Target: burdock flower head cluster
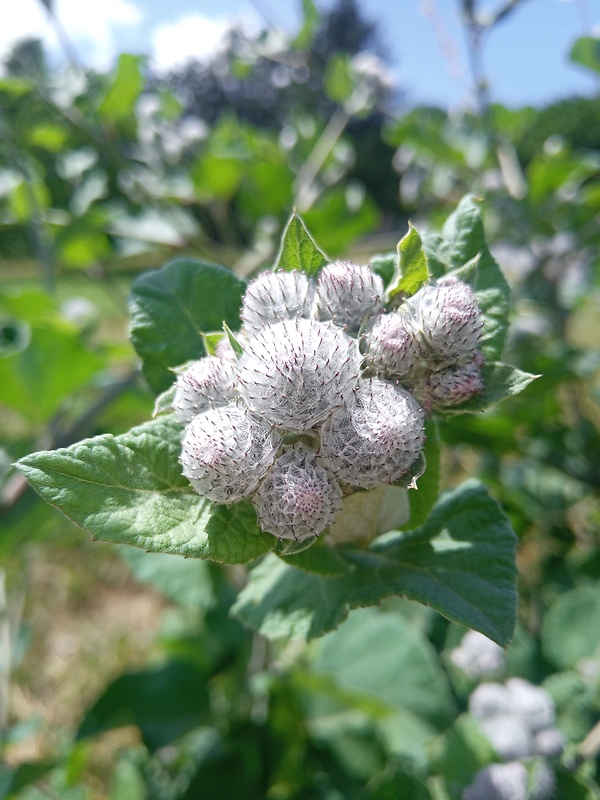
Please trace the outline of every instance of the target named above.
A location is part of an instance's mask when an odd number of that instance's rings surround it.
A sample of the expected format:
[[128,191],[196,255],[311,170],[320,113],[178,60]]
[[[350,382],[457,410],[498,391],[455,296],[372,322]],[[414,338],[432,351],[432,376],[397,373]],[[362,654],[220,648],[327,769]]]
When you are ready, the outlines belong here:
[[457,404],[482,389],[478,344],[482,323],[475,298],[469,286],[451,277],[424,286],[393,311],[385,312],[383,281],[370,267],[337,262],[325,266],[315,279],[296,271],[265,272],[247,286],[241,312],[242,327],[233,340],[225,336],[214,354],[198,360],[178,377],[173,407],[179,419],[186,424],[181,457],[184,474],[198,493],[216,503],[232,503],[250,497],[261,528],[281,538],[302,541],[319,534],[332,523],[345,493],[403,480],[414,470],[425,441],[424,418],[433,405]]

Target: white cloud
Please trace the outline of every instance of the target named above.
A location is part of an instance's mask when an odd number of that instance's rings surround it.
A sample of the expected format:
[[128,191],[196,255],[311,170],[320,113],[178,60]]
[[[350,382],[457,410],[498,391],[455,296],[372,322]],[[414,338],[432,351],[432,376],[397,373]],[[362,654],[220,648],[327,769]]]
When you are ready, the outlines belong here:
[[[143,16],[142,12],[135,3],[127,0],[56,0],[54,8],[56,15],[67,35],[78,51],[85,66],[104,68],[109,66],[115,54],[114,29],[120,26],[130,26],[139,24]],[[0,30],[0,58],[5,56],[17,40],[27,37],[41,38],[51,51],[59,51],[60,47],[53,28],[39,0],[22,0],[11,5],[10,12],[4,13]]]
[[223,18],[210,18],[197,13],[184,16],[175,22],[157,26],[152,33],[151,38],[152,59],[155,66],[160,69],[165,69],[181,63],[190,58],[202,59],[212,55],[219,50],[222,45],[225,34],[231,29],[231,21]]

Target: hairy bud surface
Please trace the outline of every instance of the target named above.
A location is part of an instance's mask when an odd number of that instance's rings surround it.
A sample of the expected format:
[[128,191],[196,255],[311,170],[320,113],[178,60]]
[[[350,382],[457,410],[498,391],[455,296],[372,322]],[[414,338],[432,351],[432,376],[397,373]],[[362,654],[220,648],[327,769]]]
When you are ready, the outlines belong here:
[[479,393],[483,390],[484,386],[479,366],[475,362],[467,364],[448,367],[431,374],[428,381],[429,399],[433,403],[445,406],[454,406],[464,402],[474,395]]
[[321,453],[340,482],[369,489],[381,483],[393,483],[405,473],[417,458],[424,444],[424,413],[410,393],[390,383],[375,378],[370,380],[361,380],[346,406],[339,409],[324,426],[321,433]]
[[280,538],[301,541],[319,534],[332,522],[336,513],[341,506],[342,492],[337,482],[329,472],[318,464],[314,454],[297,444],[278,458],[259,488],[252,500],[262,529],[271,533]]
[[177,378],[173,408],[179,421],[187,423],[196,415],[216,406],[228,404],[233,398],[236,376],[234,366],[230,361],[211,356],[207,356],[195,362]]
[[218,408],[211,409],[195,417],[187,428],[183,439],[181,459],[184,474],[198,493],[217,503],[232,503],[247,497],[254,489],[270,468],[274,460],[278,441],[269,425],[248,413],[246,409],[232,404]]
[[424,285],[406,304],[406,308],[413,315],[425,348],[440,367],[447,366],[471,359],[478,345],[483,325],[478,305],[474,293],[468,285],[452,276],[446,276],[433,285]]
[[341,330],[332,324],[305,319],[294,319],[267,326],[249,341],[239,363],[239,392],[250,409],[274,425],[288,431],[301,433],[324,421],[351,393],[358,379],[360,368],[360,361],[356,343]]
[[344,261],[336,261],[324,267],[319,274],[314,301],[314,310],[316,318],[323,320],[331,320],[337,325],[352,333],[357,333],[366,318],[381,310],[384,289],[382,279],[368,266],[360,266]]
[[367,364],[373,368],[378,375],[392,379],[401,378],[409,373],[415,366],[420,356],[420,343],[411,317],[401,310],[388,314],[383,314],[377,317],[372,325],[366,332],[364,337]]
[[251,335],[258,333],[263,327],[280,321],[310,315],[310,302],[309,281],[305,274],[297,271],[285,272],[264,272],[255,279],[248,285],[242,302],[241,317],[244,330]]

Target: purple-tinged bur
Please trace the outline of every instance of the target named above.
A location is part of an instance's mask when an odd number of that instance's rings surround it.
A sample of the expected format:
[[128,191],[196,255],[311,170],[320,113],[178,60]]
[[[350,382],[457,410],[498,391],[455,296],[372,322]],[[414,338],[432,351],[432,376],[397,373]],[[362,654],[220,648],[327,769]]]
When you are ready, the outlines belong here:
[[410,467],[420,454],[424,444],[424,412],[410,393],[390,383],[375,378],[370,380],[362,380],[346,405],[333,414],[321,431],[321,453],[331,471],[340,482],[368,489],[383,483],[392,483],[400,478]]
[[295,445],[277,459],[252,499],[262,529],[282,539],[302,541],[320,534],[333,520],[336,513],[341,507],[342,492],[337,482],[331,474],[319,464],[314,454],[306,450],[301,445]]
[[430,355],[428,361],[433,361],[440,367],[472,360],[474,352],[477,348],[483,324],[476,298],[471,288],[465,283],[452,276],[446,276],[433,285],[425,285],[412,297],[406,302],[405,307],[413,316],[426,352]]
[[304,319],[294,319],[267,326],[248,342],[238,364],[239,373],[239,393],[249,409],[275,426],[291,432],[301,433],[324,421],[351,393],[358,379],[360,368],[360,360],[356,342],[331,323]]
[[274,272],[266,271],[249,283],[242,301],[241,317],[244,331],[251,335],[258,333],[263,327],[284,320],[309,316],[312,297],[308,278],[305,274],[297,271],[286,272],[282,271]]
[[365,333],[364,338],[366,353],[366,364],[372,368],[381,377],[393,379],[405,377],[415,367],[420,355],[420,344],[416,334],[413,322],[409,315],[400,311],[387,314],[379,315]]
[[463,793],[462,800],[528,800],[528,777],[527,770],[524,765],[517,761],[504,764],[492,764],[477,772],[472,783]]
[[484,385],[479,366],[474,362],[466,364],[448,367],[433,373],[429,377],[427,383],[427,393],[429,402],[435,404],[443,406],[454,406],[462,403],[483,390]]
[[380,311],[382,306],[384,289],[382,279],[368,266],[362,266],[343,261],[336,261],[324,267],[319,274],[314,299],[314,313],[316,318],[322,320],[330,320],[350,333],[357,333],[366,318]]
[[180,459],[183,467],[183,473],[198,493],[216,503],[231,503],[241,500],[251,494],[274,462],[278,439],[268,424],[248,413],[247,409],[231,404],[219,408],[211,409],[195,417],[185,431]]
[[185,423],[189,422],[193,417],[211,408],[229,403],[233,399],[236,376],[233,364],[227,360],[212,356],[208,356],[195,362],[184,372],[180,374],[177,380],[173,408],[179,421]]

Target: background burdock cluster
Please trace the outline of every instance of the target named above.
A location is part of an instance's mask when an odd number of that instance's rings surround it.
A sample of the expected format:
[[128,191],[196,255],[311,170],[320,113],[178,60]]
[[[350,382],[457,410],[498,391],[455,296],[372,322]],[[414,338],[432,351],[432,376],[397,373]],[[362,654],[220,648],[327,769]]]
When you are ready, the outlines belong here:
[[[231,503],[251,497],[261,528],[281,538],[301,541],[319,534],[333,522],[344,494],[398,481],[416,464],[425,442],[424,411],[415,398],[416,393],[427,411],[436,403],[456,405],[484,388],[478,371],[484,357],[477,349],[483,324],[475,296],[467,284],[450,275],[424,285],[410,297],[396,294],[391,311],[382,278],[370,267],[339,261],[324,266],[313,279],[298,271],[267,271],[250,283],[242,300],[240,331],[236,339],[225,333],[214,352],[189,366],[178,378],[173,405],[179,421],[186,423],[181,459],[184,474],[198,493],[216,503]],[[422,463],[412,471],[406,485],[423,471]]]

